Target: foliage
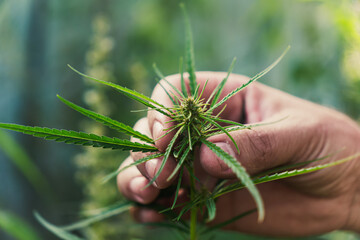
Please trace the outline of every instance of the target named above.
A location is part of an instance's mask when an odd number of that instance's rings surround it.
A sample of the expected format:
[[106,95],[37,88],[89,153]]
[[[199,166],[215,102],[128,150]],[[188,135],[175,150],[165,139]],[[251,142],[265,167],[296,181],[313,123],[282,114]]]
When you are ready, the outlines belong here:
[[16,239],[21,240],[40,240],[41,238],[39,237],[37,232],[26,222],[14,214],[5,210],[1,209],[0,210],[0,228]]
[[[208,208],[208,220],[215,218],[215,193],[198,194],[198,189],[195,185],[195,177],[193,171],[193,150],[195,146],[202,143],[206,145],[234,171],[241,182],[242,186],[248,188],[255,200],[258,208],[259,221],[263,220],[265,214],[261,197],[256,187],[256,179],[251,179],[244,168],[234,158],[206,139],[215,133],[224,132],[238,149],[236,143],[228,132],[234,128],[250,129],[254,126],[244,126],[212,115],[214,110],[240,91],[272,69],[282,58],[286,51],[271,65],[263,71],[252,78],[244,85],[236,89],[220,100],[217,99],[228,78],[227,76],[213,94],[213,101],[204,103],[199,86],[196,81],[193,47],[189,21],[185,16],[187,31],[186,63],[190,82],[190,92],[183,87],[181,92],[169,84],[159,71],[155,68],[161,80],[171,86],[175,93],[167,92],[174,104],[172,108],[168,108],[146,96],[135,91],[118,85],[97,79],[78,72],[81,75],[97,82],[114,88],[124,95],[140,103],[169,117],[176,123],[174,128],[168,130],[176,132],[164,154],[162,165],[149,184],[155,181],[160,174],[170,155],[176,155],[180,160],[176,171],[180,171],[180,180],[185,169],[190,172],[191,182],[190,189],[191,201],[181,209],[180,215],[176,217],[178,223],[169,223],[168,227],[182,225],[182,230],[189,231],[191,239],[197,239],[199,232],[196,227],[198,210],[204,207]],[[78,106],[60,97],[60,99],[75,110],[104,124],[148,143],[141,144],[115,138],[79,132],[36,127],[31,127],[12,124],[1,124],[0,127],[52,140],[68,143],[124,150],[129,150],[146,152],[158,150],[152,145],[153,141],[130,127],[104,116]],[[304,169],[291,172],[277,173],[259,178],[265,181],[274,180],[306,173],[323,168],[319,166],[318,168]],[[36,215],[40,222],[49,229],[66,239],[79,239],[69,234],[65,228],[58,228],[48,223],[38,215]],[[180,221],[180,217],[191,208],[191,218],[190,227]],[[228,187],[222,186],[216,189],[218,194]],[[231,125],[225,128],[218,123],[222,121]],[[337,161],[334,165],[350,160],[350,158]],[[151,159],[150,157],[137,162],[138,164]],[[183,77],[181,86],[185,86]],[[327,164],[322,167],[330,167]],[[175,171],[171,175],[175,177]],[[178,145],[176,140],[180,140]]]

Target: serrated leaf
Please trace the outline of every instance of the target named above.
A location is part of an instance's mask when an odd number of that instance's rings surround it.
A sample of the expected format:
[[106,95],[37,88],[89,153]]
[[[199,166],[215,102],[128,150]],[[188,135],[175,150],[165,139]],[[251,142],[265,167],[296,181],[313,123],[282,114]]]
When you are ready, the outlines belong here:
[[263,221],[265,213],[264,210],[264,205],[261,196],[254,183],[245,169],[235,158],[227,153],[219,147],[213,143],[207,140],[203,139],[201,139],[202,143],[204,144],[212,151],[222,160],[223,160],[225,164],[229,166],[229,167],[236,175],[246,187],[248,189],[255,201],[259,212],[258,216],[258,220],[259,222]]
[[53,140],[59,142],[63,142],[69,144],[107,148],[122,150],[127,150],[147,152],[151,152],[158,151],[154,146],[132,142],[128,140],[122,140],[114,137],[114,138],[81,132],[79,132],[68,130],[50,129],[50,128],[26,126],[14,124],[8,124],[0,123],[0,128],[6,129],[19,132],[48,140]]
[[228,79],[230,75],[231,74],[234,67],[236,61],[236,57],[235,56],[229,68],[226,76],[221,82],[214,90],[210,96],[208,100],[211,100],[212,98],[212,101],[210,105],[211,108],[218,100]]
[[243,127],[247,125],[233,121],[224,119],[218,118],[214,116],[210,116],[208,117],[215,121],[224,123],[234,125],[232,126],[225,126],[228,127],[238,126]]
[[282,166],[270,169],[264,172],[263,172],[251,177],[254,179],[268,175],[295,169],[293,168],[296,168],[307,165],[311,163],[323,160],[333,155],[334,154],[329,154],[329,155],[319,158],[307,161],[295,163],[293,164]]
[[[336,166],[352,160],[358,157],[360,157],[360,153],[353,155],[336,161],[325,164],[319,165],[312,167],[300,169],[296,169],[291,171],[287,171],[283,172],[256,178],[253,179],[254,184],[258,184],[287,178],[309,173],[313,172],[330,167]],[[227,193],[244,188],[245,186],[241,183],[236,183],[229,185],[220,190],[219,193],[214,194],[216,198]]]
[[183,73],[184,73],[183,64],[183,58],[180,58],[179,70],[181,79],[180,78],[181,82],[181,88],[182,92],[185,97],[188,97],[188,95],[186,87],[184,78]]
[[[227,132],[231,132],[241,130],[247,129],[251,129],[256,127],[269,125],[277,123],[287,118],[288,117],[284,117],[284,118],[272,122],[268,122],[256,124],[249,125],[237,126],[227,126],[223,127],[225,128]],[[217,131],[215,128],[215,132],[211,132],[205,135],[206,137],[207,138],[211,136],[217,135],[223,133],[222,131]]]
[[208,213],[208,217],[206,221],[206,222],[210,222],[210,221],[214,220],[214,219],[216,215],[216,206],[215,202],[213,198],[209,198],[205,201],[205,205],[207,209]]
[[238,153],[240,153],[239,147],[238,146],[235,140],[234,139],[229,133],[226,129],[210,118],[204,117],[202,118],[207,121],[208,121],[217,127],[224,133],[228,136],[233,143],[236,148]]
[[58,237],[64,240],[84,240],[84,239],[79,237],[64,230],[50,223],[43,218],[38,212],[34,212],[34,214],[37,220],[47,229]]
[[210,113],[215,109],[224,103],[236,94],[242,90],[253,82],[257,80],[266,74],[276,66],[281,60],[285,55],[290,48],[290,46],[288,46],[278,59],[277,59],[269,66],[261,72],[257,74],[253,77],[248,80],[249,81],[243,84],[239,87],[235,89],[227,95],[221,100],[210,108],[209,108],[208,112],[210,112]]
[[173,149],[173,147],[176,141],[179,136],[183,131],[184,130],[184,126],[181,126],[175,134],[173,138],[171,140],[165,152],[164,157],[160,166],[154,177],[153,177],[145,187],[151,186],[150,185],[154,182],[155,182],[158,177],[162,171]]
[[[67,66],[73,70],[73,71],[86,78],[100,83],[111,87],[117,90],[126,96],[141,103],[146,106],[151,108],[165,115],[170,117],[170,114],[161,110],[163,109],[167,110],[169,112],[171,111],[163,105],[144,95],[134,90],[131,90],[125,87],[109,82],[108,82],[95,78],[89,76],[80,72],[71,66],[69,65]],[[160,107],[155,107],[158,106]]]
[[87,227],[94,223],[98,222],[105,219],[118,215],[124,212],[129,210],[134,204],[130,201],[126,201],[104,209],[99,213],[95,215],[89,217],[85,219],[75,223],[68,225],[60,227],[63,230],[67,231],[71,231]]
[[178,92],[178,95],[184,98],[186,97],[182,94],[183,93],[178,90],[180,89],[178,89],[165,78],[165,77],[156,65],[154,62],[153,67],[155,72],[161,80],[164,80],[177,94]]
[[164,156],[164,153],[156,153],[158,154],[153,154],[137,160],[130,164],[124,167],[120,168],[104,177],[103,182],[104,183],[108,181],[114,177],[115,177],[120,173],[125,170],[133,166],[137,166],[138,165],[146,162],[150,160]]
[[117,121],[110,118],[94,112],[81,107],[65,99],[58,95],[56,96],[64,103],[68,106],[76,111],[80,112],[80,113],[97,121],[105,125],[118,131],[141,140],[147,142],[151,144],[155,144],[153,140],[147,136],[133,129],[129,126]]
[[189,148],[185,149],[185,150],[177,164],[177,165],[171,174],[168,178],[167,181],[171,180],[176,174],[180,168],[181,168],[187,157],[190,151],[190,149]]
[[183,3],[179,5],[182,8],[184,17],[185,25],[185,50],[186,56],[187,70],[189,74],[190,90],[192,96],[195,96],[195,93],[197,85],[196,79],[195,68],[195,62],[194,49],[193,38],[192,34],[190,21],[184,4]]
[[172,97],[171,95],[161,83],[157,78],[156,81],[159,85],[164,91],[167,95],[173,104],[174,105],[176,105],[177,104],[175,98],[175,97],[174,93]]

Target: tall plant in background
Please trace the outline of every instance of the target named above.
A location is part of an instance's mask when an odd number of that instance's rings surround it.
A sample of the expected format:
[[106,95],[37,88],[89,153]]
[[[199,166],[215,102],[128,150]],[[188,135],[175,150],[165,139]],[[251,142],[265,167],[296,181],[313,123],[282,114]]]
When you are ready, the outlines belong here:
[[[88,213],[94,214],[94,210],[103,208],[118,200],[119,196],[118,192],[111,182],[103,183],[101,181],[107,173],[118,167],[118,160],[125,157],[124,153],[109,151],[98,151],[93,148],[84,148],[83,152],[74,157],[78,168],[76,175],[83,187],[84,200],[82,204],[82,209],[87,217]],[[93,20],[93,36],[91,40],[91,46],[86,55],[86,65],[85,70],[87,74],[106,81],[113,81],[114,77],[112,74],[113,70],[113,66],[109,59],[114,46],[114,41],[109,35],[111,28],[110,22],[104,14],[100,13],[95,16]],[[111,219],[111,221],[106,221],[100,222],[83,230],[88,239],[115,239],[122,238],[127,239],[131,236],[128,230],[125,226],[130,224],[130,218],[125,215],[121,215],[115,219]],[[111,115],[113,108],[110,101],[107,96],[104,86],[91,82],[87,82],[87,89],[84,93],[83,98],[89,109],[103,115]],[[107,128],[103,125],[95,124],[97,123],[86,119],[81,125],[84,131],[88,131],[99,135],[103,135],[107,133]]]
[[[161,153],[153,146],[154,140],[124,124],[98,113],[82,108],[59,96],[60,100],[73,109],[109,127],[138,139],[145,143],[138,143],[125,140],[81,132],[24,126],[13,124],[0,124],[0,127],[51,140],[80,145],[145,152],[154,152],[144,158],[136,161],[129,166],[138,165],[154,158],[163,157],[162,165],[149,184],[153,183],[160,174],[170,155],[172,155],[178,159],[178,165],[169,178],[173,178],[179,172],[178,182],[172,207],[160,210],[174,220],[165,225],[169,228],[177,229],[191,239],[196,239],[203,234],[209,234],[214,230],[253,212],[249,211],[225,222],[207,229],[198,224],[198,214],[202,214],[201,223],[214,220],[216,211],[216,201],[220,196],[239,189],[246,188],[250,191],[257,205],[259,222],[264,219],[265,212],[262,200],[255,184],[272,181],[315,171],[351,160],[355,156],[314,167],[294,170],[288,170],[301,165],[283,167],[257,177],[250,177],[245,170],[236,159],[206,139],[216,134],[225,133],[238,149],[229,132],[244,129],[250,129],[259,125],[246,125],[219,118],[219,114],[214,116],[213,112],[236,94],[271,70],[282,58],[287,50],[272,64],[263,71],[253,77],[246,83],[231,92],[223,98],[219,97],[230,74],[235,60],[231,65],[227,76],[214,91],[210,98],[206,100],[202,98],[202,93],[206,87],[206,85],[201,89],[196,80],[195,69],[195,61],[190,23],[183,8],[185,14],[186,36],[186,68],[189,75],[189,90],[187,89],[183,75],[182,60],[180,65],[181,81],[181,89],[176,88],[168,82],[159,69],[155,68],[156,72],[161,80],[160,85],[168,83],[170,90],[164,90],[173,102],[173,106],[169,108],[133,90],[105,81],[90,77],[73,69],[81,75],[94,81],[114,88],[126,96],[144,105],[153,111],[157,111],[169,117],[175,125],[165,133],[174,132],[174,136],[170,142],[165,152]],[[200,144],[205,144],[234,171],[240,181],[227,186],[226,180],[218,184],[213,191],[206,189],[196,180],[193,167],[194,153],[193,149]],[[47,222],[38,214],[35,215],[41,223],[55,234],[64,239],[81,239],[68,231],[85,227],[94,222],[120,213],[136,203],[126,202],[115,205],[88,219],[71,225],[59,228]],[[190,183],[188,190],[190,197],[190,201],[180,205],[176,205],[177,197],[185,170],[189,173]],[[181,216],[190,211],[190,223],[183,221]],[[114,172],[107,177],[110,178],[128,167],[128,166]],[[173,208],[181,208],[180,213],[174,216]],[[221,123],[228,124],[224,128]],[[206,212],[200,211],[207,208]]]

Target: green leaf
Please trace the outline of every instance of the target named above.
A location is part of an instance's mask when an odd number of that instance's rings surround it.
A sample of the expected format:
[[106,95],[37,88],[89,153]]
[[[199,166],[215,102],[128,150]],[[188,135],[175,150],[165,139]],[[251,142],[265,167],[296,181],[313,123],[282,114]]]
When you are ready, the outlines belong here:
[[[170,114],[160,109],[164,109],[170,112],[170,110],[161,104],[146,96],[133,90],[131,90],[125,87],[120,86],[116,84],[91,77],[78,71],[71,66],[69,65],[67,66],[70,68],[75,72],[82,76],[91,80],[93,80],[102,84],[112,87],[120,92],[126,96],[141,103],[146,106],[151,108],[165,115],[170,117]],[[155,106],[159,106],[161,108],[159,108]]]
[[185,83],[184,77],[183,75],[184,71],[183,66],[183,58],[180,58],[180,63],[179,70],[181,78],[181,88],[182,92],[185,97],[188,97],[187,89]]
[[[247,129],[251,129],[256,127],[269,125],[277,123],[287,118],[287,117],[282,118],[282,119],[271,122],[260,123],[256,124],[239,126],[227,126],[223,127],[225,128],[227,132],[231,132],[241,130]],[[210,131],[210,133],[206,134],[206,138],[223,133],[224,132],[220,131],[215,130],[215,132]]]
[[260,78],[266,74],[276,66],[281,60],[285,55],[290,48],[290,46],[288,46],[278,59],[277,59],[269,66],[261,72],[256,75],[249,80],[249,81],[239,87],[235,89],[227,95],[220,101],[214,105],[210,108],[209,108],[208,112],[210,112],[210,113],[215,109],[224,103],[228,100],[233,96],[242,90],[253,82]]
[[36,231],[26,222],[25,221],[14,214],[8,211],[2,210],[0,208],[0,230],[1,230],[9,235],[15,239],[20,240],[39,240],[41,239],[38,235]]
[[153,140],[147,136],[133,129],[129,126],[117,121],[105,116],[99,114],[81,107],[65,99],[58,95],[57,96],[58,98],[67,105],[71,108],[79,112],[84,115],[93,119],[120,132],[124,133],[128,135],[152,144],[154,144]]
[[43,138],[47,140],[52,140],[69,144],[74,144],[86,146],[100,147],[105,148],[109,148],[121,150],[127,150],[149,152],[159,151],[154,147],[149,145],[132,142],[127,140],[123,140],[116,138],[112,138],[104,136],[99,136],[94,134],[90,134],[82,132],[78,132],[66,130],[53,129],[47,128],[26,126],[14,124],[8,124],[0,123],[0,128],[2,128],[19,132],[37,137]]
[[185,25],[185,37],[186,35],[185,42],[185,48],[186,56],[187,70],[189,74],[190,87],[190,91],[192,96],[195,96],[195,93],[197,85],[196,79],[195,68],[195,62],[194,49],[193,38],[192,34],[190,21],[184,4],[182,2],[180,5],[181,9],[182,7],[184,17]]
[[83,238],[81,238],[66,231],[46,221],[38,212],[34,212],[34,214],[37,220],[47,229],[58,237],[64,240],[83,240]]
[[288,165],[278,167],[270,169],[264,172],[262,172],[254,176],[252,176],[253,179],[276,173],[282,172],[294,169],[295,168],[307,165],[311,163],[323,160],[330,157],[334,155],[335,154],[329,154],[329,155],[319,158],[311,160]]
[[218,118],[214,117],[216,116],[211,116],[210,114],[209,118],[213,119],[214,121],[230,124],[234,126],[225,126],[228,127],[238,126],[243,127],[247,125],[240,123],[229,120]]
[[216,215],[216,205],[214,199],[210,197],[206,200],[205,205],[208,211],[208,217],[206,221],[206,222],[210,222],[210,221],[214,220],[214,219]]
[[156,80],[157,82],[164,91],[168,96],[171,101],[172,101],[173,105],[177,105],[176,100],[175,101],[176,95],[175,97],[174,93],[172,97],[171,95],[161,83],[157,78]]
[[103,182],[104,183],[108,181],[114,177],[115,177],[121,172],[133,166],[137,166],[138,165],[146,162],[152,159],[158,158],[164,156],[164,153],[159,153],[151,155],[150,155],[146,157],[139,159],[128,165],[122,168],[120,168],[104,177]]
[[45,177],[38,168],[32,161],[26,152],[15,140],[11,135],[0,129],[0,148],[9,158],[16,166],[31,184],[40,195],[47,194],[51,194],[52,190]]
[[190,148],[187,148],[183,154],[178,162],[178,163],[176,167],[168,178],[167,181],[169,181],[175,176],[178,171],[182,166],[186,159],[189,154],[190,150]]
[[[325,164],[319,165],[312,167],[283,172],[256,178],[253,179],[254,184],[258,184],[287,178],[309,173],[313,172],[330,167],[336,166],[352,160],[358,157],[360,157],[360,153],[353,155],[336,161]],[[220,196],[233,191],[241,189],[245,187],[243,184],[235,183],[225,187],[215,194],[215,198],[220,197]]]
[[149,182],[145,187],[147,187],[151,185],[158,177],[162,171],[173,149],[173,147],[176,141],[179,136],[183,131],[184,130],[184,126],[180,127],[171,140],[165,152],[164,157],[161,164],[159,169],[158,170],[155,175]]
[[259,222],[263,221],[265,213],[264,210],[264,205],[261,197],[260,194],[254,184],[254,183],[248,174],[243,166],[233,157],[227,153],[219,147],[213,143],[204,139],[201,139],[202,143],[204,144],[212,151],[222,160],[224,161],[224,163],[230,167],[236,175],[246,187],[248,189],[255,201],[258,209],[259,211],[258,220]]
[[113,206],[108,207],[104,209],[99,213],[81,221],[66,226],[60,227],[63,230],[67,231],[71,231],[87,227],[92,224],[100,221],[120,214],[124,212],[129,210],[134,204],[130,201],[126,201],[126,202],[119,203]]
[[164,80],[178,95],[184,98],[186,97],[182,94],[183,93],[178,90],[180,89],[178,89],[165,78],[165,77],[156,65],[154,62],[153,67],[155,72],[161,80]]
[[218,100],[228,79],[230,74],[231,74],[234,67],[236,61],[236,57],[235,56],[229,68],[226,76],[222,81],[214,90],[208,100],[211,100],[213,96],[215,96],[214,97],[211,103],[210,107],[212,107]]
[[177,185],[175,192],[175,195],[173,203],[171,207],[172,210],[175,207],[179,192],[181,185],[183,174],[183,166],[180,171]]
[[217,127],[224,133],[228,136],[233,143],[236,148],[238,153],[240,153],[239,147],[238,146],[236,142],[232,136],[228,133],[228,131],[216,122],[210,118],[204,117],[202,117],[203,119],[208,121]]
[[166,228],[167,230],[171,229],[175,229],[185,233],[189,233],[189,230],[183,227],[183,226],[173,222],[148,222],[146,223],[141,223],[140,225],[151,227],[159,227]]
[[236,216],[228,220],[221,223],[208,228],[203,231],[202,234],[205,234],[211,232],[215,230],[220,229],[246,216],[251,214],[252,213],[256,212],[256,209],[252,209],[252,210],[247,211]]

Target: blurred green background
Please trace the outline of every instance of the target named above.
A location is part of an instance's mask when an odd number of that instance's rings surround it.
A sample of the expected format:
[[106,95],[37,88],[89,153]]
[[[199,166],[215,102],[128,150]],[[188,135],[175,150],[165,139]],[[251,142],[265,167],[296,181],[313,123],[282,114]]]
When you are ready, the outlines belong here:
[[[183,21],[177,0],[132,0],[125,1],[97,0],[0,0],[0,122],[5,122],[79,130],[110,135],[114,134],[67,108],[58,101],[56,94],[131,125],[144,114],[129,111],[142,108],[111,90],[83,80],[65,65],[70,64],[81,71],[104,80],[115,82],[149,95],[155,83],[155,75],[151,67],[155,61],[165,74],[178,73],[179,57],[183,56],[184,44]],[[262,78],[261,82],[303,98],[337,109],[356,119],[360,118],[360,2],[353,0],[302,1],[277,0],[198,0],[185,2],[191,18],[194,35],[197,71],[226,71],[233,57],[238,59],[234,72],[251,76],[258,72],[275,59],[289,44],[293,47],[282,62],[269,74]],[[57,224],[66,224],[88,214],[93,210],[109,205],[122,198],[117,191],[115,181],[102,185],[100,179],[120,165],[126,154],[108,150],[89,149],[50,142],[19,134],[0,131],[0,239],[57,239],[34,221],[33,210],[37,210],[50,221]],[[172,239],[172,233],[166,230],[147,230],[133,224],[129,216],[125,214],[85,230],[81,233],[89,239],[150,239],[161,236]],[[313,237],[309,239],[357,239],[355,235],[338,232],[325,236]],[[219,233],[213,239],[250,239],[250,237],[229,233]]]

